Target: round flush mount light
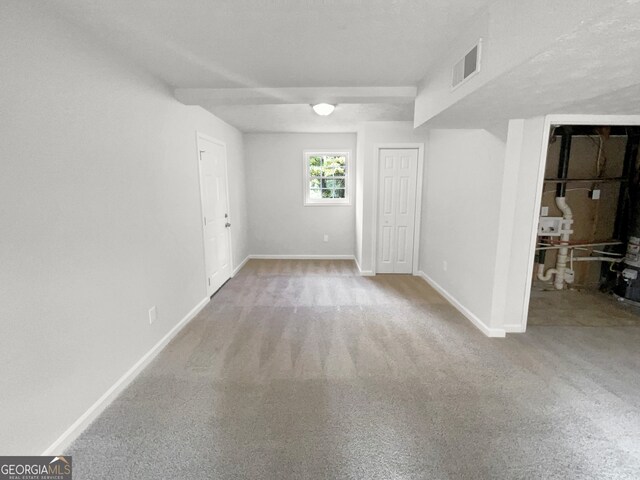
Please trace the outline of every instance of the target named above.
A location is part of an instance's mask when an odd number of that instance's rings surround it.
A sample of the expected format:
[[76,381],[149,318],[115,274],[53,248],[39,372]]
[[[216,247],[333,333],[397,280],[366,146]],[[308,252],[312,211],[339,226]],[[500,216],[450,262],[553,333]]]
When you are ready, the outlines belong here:
[[324,103],[320,103],[318,104],[312,105],[312,107],[316,114],[320,115],[321,116],[327,116],[331,114],[334,110],[335,106],[330,104]]

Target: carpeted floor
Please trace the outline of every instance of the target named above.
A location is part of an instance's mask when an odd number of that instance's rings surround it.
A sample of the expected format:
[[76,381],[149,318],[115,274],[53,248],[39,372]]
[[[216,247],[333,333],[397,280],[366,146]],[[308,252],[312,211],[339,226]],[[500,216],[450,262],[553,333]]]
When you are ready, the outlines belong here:
[[640,479],[640,328],[636,326],[587,328],[570,326],[532,327],[526,334],[513,334],[504,339],[487,339],[422,280],[411,276],[358,277],[351,262],[331,261],[252,261],[220,290],[212,301],[71,447],[76,480],[100,478],[121,479]]

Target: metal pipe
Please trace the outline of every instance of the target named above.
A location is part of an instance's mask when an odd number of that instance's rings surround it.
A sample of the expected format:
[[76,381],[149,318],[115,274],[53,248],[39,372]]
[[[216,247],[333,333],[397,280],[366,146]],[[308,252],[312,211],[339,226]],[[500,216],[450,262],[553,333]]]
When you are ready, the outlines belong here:
[[[593,251],[592,249],[592,253],[596,253],[602,255],[612,257],[618,257],[622,258],[624,255],[620,253],[603,251],[594,249]],[[586,250],[588,249],[584,249],[582,250]]]
[[[569,162],[571,147],[571,135],[566,126],[562,136],[557,178],[561,180],[567,179]],[[558,183],[556,189],[556,197],[565,197],[566,189],[566,183]]]
[[[627,200],[629,192],[629,185],[626,183],[621,183],[619,191],[617,205],[617,211],[614,226],[614,238],[620,238],[627,239],[629,212],[629,206]],[[630,182],[635,170],[635,163],[638,153],[640,139],[640,135],[636,130],[628,134],[624,155],[622,177]]]
[[603,257],[596,257],[584,256],[582,257],[575,257],[571,260],[574,261],[598,261],[616,263],[622,262],[623,258]]
[[576,248],[594,246],[620,245],[624,242],[615,241],[617,242],[610,242],[590,243],[570,245],[560,245],[550,246],[536,247],[536,250],[553,250],[562,248],[566,247],[571,249]]
[[554,178],[548,178],[544,179],[545,184],[546,183],[595,183],[620,182],[624,183],[629,181],[627,177],[607,177],[603,178],[578,178],[572,179],[564,178],[566,179]]
[[546,251],[544,250],[539,250],[539,252],[536,248],[537,256],[537,262],[535,263],[541,264],[544,266],[546,258]]
[[569,253],[570,227],[572,223],[572,213],[571,209],[566,202],[566,187],[567,183],[561,180],[567,180],[570,155],[571,151],[571,127],[565,126],[562,133],[562,137],[558,167],[557,177],[560,181],[556,184],[556,204],[562,213],[564,221],[563,232],[560,236],[561,244],[558,249],[555,268],[550,269],[544,272],[544,263],[538,267],[537,278],[542,281],[548,281],[553,274],[554,280],[554,287],[559,290],[564,289],[565,279],[565,274],[569,257]]

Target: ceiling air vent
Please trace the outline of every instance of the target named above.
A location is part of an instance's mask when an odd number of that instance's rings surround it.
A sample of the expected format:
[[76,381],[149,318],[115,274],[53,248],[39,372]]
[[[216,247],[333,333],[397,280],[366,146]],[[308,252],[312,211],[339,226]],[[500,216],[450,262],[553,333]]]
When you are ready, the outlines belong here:
[[480,57],[482,40],[480,39],[476,45],[472,49],[468,51],[466,55],[453,66],[452,75],[452,88],[455,88],[467,80],[480,71]]

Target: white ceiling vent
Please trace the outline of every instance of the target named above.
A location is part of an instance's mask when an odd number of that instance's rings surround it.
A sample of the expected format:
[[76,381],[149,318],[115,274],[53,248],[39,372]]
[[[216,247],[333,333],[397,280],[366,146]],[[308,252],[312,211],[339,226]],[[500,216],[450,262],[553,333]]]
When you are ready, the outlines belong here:
[[477,44],[467,52],[465,56],[454,65],[452,71],[452,88],[455,88],[476,74],[480,71],[480,58],[482,41],[480,38]]

